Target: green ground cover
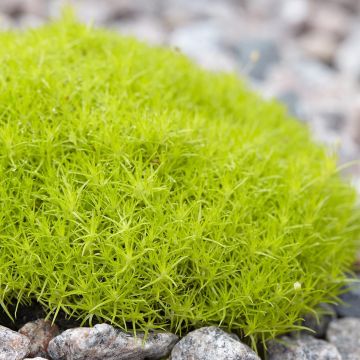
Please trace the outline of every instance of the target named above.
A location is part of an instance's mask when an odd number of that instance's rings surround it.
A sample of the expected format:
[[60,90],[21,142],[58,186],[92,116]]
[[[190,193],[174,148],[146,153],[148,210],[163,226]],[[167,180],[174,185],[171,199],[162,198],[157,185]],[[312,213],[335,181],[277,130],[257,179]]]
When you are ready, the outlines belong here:
[[167,329],[178,333],[207,324],[216,324],[250,337],[254,343],[296,328],[300,317],[321,302],[332,301],[337,294],[354,257],[358,227],[354,191],[339,178],[335,157],[311,141],[307,129],[287,116],[282,106],[274,102],[265,102],[249,91],[235,76],[209,73],[198,68],[176,51],[148,47],[134,40],[65,20],[26,33],[6,32],[0,36],[0,304],[7,312],[11,305],[38,300],[53,319],[60,310],[83,321],[104,320],[128,330]]

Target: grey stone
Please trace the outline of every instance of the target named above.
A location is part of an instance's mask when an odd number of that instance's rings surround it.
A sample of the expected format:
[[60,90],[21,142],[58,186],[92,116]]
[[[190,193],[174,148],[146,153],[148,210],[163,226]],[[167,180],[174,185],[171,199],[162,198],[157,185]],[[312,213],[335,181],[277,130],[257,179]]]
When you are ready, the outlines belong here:
[[38,356],[41,357],[48,358],[47,348],[50,340],[59,334],[59,330],[57,326],[52,324],[51,322],[43,319],[38,319],[38,320],[25,324],[21,329],[20,327],[19,333],[28,337],[31,342],[29,355],[34,357]]
[[[300,61],[298,60],[293,62],[291,66],[293,71],[297,74],[297,78],[301,80],[302,84],[308,89],[321,88],[328,87],[334,84],[337,79],[337,74],[335,70],[322,63],[322,62],[311,59],[304,59]],[[315,92],[313,90],[312,94]]]
[[349,27],[351,20],[350,16],[347,11],[337,4],[324,3],[317,7],[310,18],[311,22],[310,26],[314,29],[328,34],[333,36],[337,39],[341,39],[348,33]]
[[30,340],[25,336],[9,329],[0,325],[0,360],[21,360],[29,354],[30,348]]
[[281,17],[285,24],[296,31],[300,31],[306,24],[310,17],[311,10],[310,1],[308,0],[287,0],[282,2],[282,7],[280,13]]
[[[360,88],[359,90],[359,94],[354,101],[352,101],[353,106],[352,107],[350,115],[350,127],[351,137],[357,147],[357,150],[356,155],[360,154]],[[360,255],[359,257],[359,273],[360,271]],[[358,175],[360,175],[360,166],[359,168]],[[358,156],[355,156],[355,158],[358,158]]]
[[[335,310],[330,305],[326,304],[321,304],[319,310],[318,317],[313,314],[308,314],[304,316],[304,320],[302,325],[308,328],[313,331],[315,331],[310,334],[319,338],[324,338],[326,334],[327,329],[331,321],[336,318]],[[304,329],[303,333],[308,333],[308,331]]]
[[123,35],[134,36],[140,40],[145,41],[151,44],[162,44],[165,42],[165,38],[166,32],[157,19],[149,17],[139,17],[135,19],[124,20],[118,21],[112,23],[111,27]]
[[357,282],[350,285],[347,285],[348,291],[340,296],[340,298],[344,303],[340,304],[335,307],[337,314],[341,317],[355,317],[360,318],[360,282]]
[[19,18],[16,24],[17,26],[18,27],[23,29],[36,28],[41,26],[45,24],[45,19],[33,14],[25,14],[20,17]]
[[4,14],[1,14],[0,12],[0,29],[1,31],[10,29],[15,26],[14,25],[14,24],[10,17]]
[[145,339],[143,334],[139,334],[135,337],[116,329],[109,325],[105,324],[99,324],[91,328],[80,328],[70,329],[65,331],[50,341],[48,348],[48,352],[53,360],[83,360],[87,359],[98,360],[128,360],[159,359],[168,355],[178,339],[176,335],[169,333],[149,333]]
[[271,360],[343,360],[337,349],[334,345],[327,342],[308,335],[302,335],[298,338],[283,337],[277,341],[273,340],[268,343],[268,359]]
[[33,358],[26,358],[23,360],[47,360],[47,358],[40,357],[37,357]]
[[43,17],[47,16],[48,8],[48,4],[47,0],[2,0],[0,3],[0,12],[4,13],[17,20],[21,16],[29,14],[38,16]]
[[360,82],[360,56],[357,54],[360,54],[360,40],[359,42],[360,34],[360,26],[357,26],[351,33],[340,46],[338,51],[336,55],[335,63],[339,70],[343,73],[351,78],[356,79]]
[[213,327],[204,327],[189,333],[176,344],[171,353],[170,360],[249,360],[260,360],[260,358],[246,345],[236,340],[230,335],[219,328],[211,326]]
[[218,23],[208,20],[202,20],[195,23],[186,25],[174,30],[170,36],[168,42],[170,46],[177,48],[182,52],[204,67],[211,70],[221,70],[230,71],[235,69],[236,64],[229,56],[225,50],[221,45],[224,41],[224,37],[223,30]]
[[299,94],[294,91],[289,90],[289,91],[284,92],[277,96],[277,97],[281,102],[285,104],[289,113],[290,114],[300,119],[303,118],[303,112],[301,108],[300,99]]
[[259,38],[247,38],[238,42],[236,46],[236,51],[238,55],[238,59],[240,66],[239,71],[247,73],[253,78],[257,80],[264,80],[267,76],[269,69],[274,65],[280,61],[280,53],[276,42],[271,39]]
[[23,13],[25,10],[25,5],[24,1],[20,0],[13,0],[11,1],[0,1],[0,12],[10,16],[11,17],[16,17]]
[[328,33],[324,31],[312,31],[307,33],[300,38],[300,45],[304,52],[311,57],[320,61],[326,64],[332,64],[335,58],[336,53],[338,45],[335,37]]
[[337,319],[331,322],[328,329],[327,334],[327,338],[330,342],[336,346],[338,350],[341,355],[343,360],[353,360],[360,359],[360,318],[352,318],[348,317],[350,318]]

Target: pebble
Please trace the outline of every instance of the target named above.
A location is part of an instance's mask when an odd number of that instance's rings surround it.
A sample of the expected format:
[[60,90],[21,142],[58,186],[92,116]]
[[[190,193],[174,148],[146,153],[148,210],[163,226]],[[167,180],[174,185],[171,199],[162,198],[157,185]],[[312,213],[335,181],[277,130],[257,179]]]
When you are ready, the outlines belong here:
[[280,61],[280,52],[276,42],[272,39],[260,38],[247,38],[239,41],[236,46],[236,50],[238,55],[239,69],[241,73],[248,73],[249,76],[257,80],[264,80],[269,72],[270,68]]
[[30,340],[25,336],[0,325],[0,360],[21,360],[29,354],[30,350]]
[[313,338],[312,336],[306,335],[302,335],[298,338],[290,338],[285,336],[276,341],[274,340],[269,342],[268,347],[268,360],[344,360],[335,346],[323,340]]
[[328,4],[322,4],[316,8],[316,11],[312,14],[311,19],[310,26],[314,29],[328,34],[334,37],[335,39],[340,40],[344,38],[348,32],[351,22],[347,11],[337,4],[333,4],[329,2]]
[[260,358],[246,345],[235,339],[230,335],[219,328],[211,326],[212,327],[204,327],[191,332],[181,339],[174,347],[171,353],[170,360],[260,360]]
[[[351,110],[350,119],[350,126],[349,126],[351,134],[353,140],[357,146],[357,153],[360,153],[360,87],[358,95],[359,94],[353,102],[353,106]],[[357,175],[360,175],[360,170],[359,168],[359,174]]]
[[[96,0],[89,0],[85,1],[79,1],[73,2],[78,17],[80,21],[87,23],[93,23],[97,25],[105,24],[108,19],[112,14],[112,10],[110,6],[105,6],[101,3],[104,1],[100,2]],[[61,7],[60,10],[61,12]]]
[[339,351],[342,357],[342,360],[355,360],[360,359],[360,318],[348,318],[338,319],[331,322],[328,329],[326,337],[328,341],[335,345]]
[[25,10],[25,5],[26,7],[25,1],[19,0],[14,0],[10,1],[0,1],[0,12],[7,15],[11,17],[15,17],[24,12]]
[[48,348],[48,353],[53,360],[61,360],[65,359],[74,360],[128,360],[159,359],[168,355],[178,339],[176,335],[169,333],[149,333],[147,338],[144,341],[144,336],[139,334],[136,338],[124,332],[115,329],[111,326],[106,324],[98,324],[91,328],[76,328],[67,330],[62,333],[50,341]]
[[31,14],[23,14],[17,21],[17,26],[22,29],[27,29],[36,28],[41,26],[45,24],[45,19],[37,15]]
[[168,40],[169,45],[178,49],[204,67],[210,70],[225,70],[230,71],[235,69],[236,63],[231,60],[225,51],[220,48],[220,44],[222,43],[223,33],[221,27],[217,24],[210,21],[212,20],[202,20],[195,23],[178,28],[171,34]]
[[6,30],[11,29],[14,25],[10,17],[4,14],[1,14],[0,12],[0,30]]
[[120,33],[124,35],[132,36],[137,38],[150,44],[158,45],[163,45],[166,40],[165,32],[162,26],[155,19],[148,17],[141,17],[128,21],[117,21],[112,23],[111,27]]
[[300,100],[299,95],[294,91],[291,90],[280,93],[277,97],[287,108],[289,114],[298,118],[299,119],[303,119],[304,117],[302,110],[301,111]]
[[[339,49],[336,55],[335,62],[336,65],[341,72],[351,78],[355,79],[360,83],[360,28],[359,24],[352,32],[343,42],[339,47]],[[360,24],[360,18],[359,21]]]
[[338,44],[335,38],[330,34],[326,32],[316,31],[307,33],[300,38],[300,45],[306,54],[313,58],[322,62],[326,64],[331,64],[334,60],[336,53]]
[[282,7],[280,13],[281,18],[286,25],[297,32],[301,31],[306,25],[310,17],[311,9],[311,5],[309,0],[287,0],[283,2]]
[[31,342],[29,356],[36,357],[48,357],[47,348],[49,343],[51,339],[60,334],[58,327],[50,322],[43,319],[40,319],[35,321],[28,323],[21,327],[18,332],[23,335],[27,336]]
[[344,303],[340,304],[335,307],[337,314],[341,317],[353,317],[360,318],[360,282],[355,282],[347,286],[349,290],[345,293],[340,296],[340,298]]
[[304,316],[304,320],[302,325],[313,331],[309,334],[307,330],[303,330],[310,335],[320,338],[324,338],[326,334],[327,329],[331,321],[335,319],[336,317],[335,311],[333,307],[327,304],[321,304],[319,307],[319,315],[317,318],[314,314],[309,314]]

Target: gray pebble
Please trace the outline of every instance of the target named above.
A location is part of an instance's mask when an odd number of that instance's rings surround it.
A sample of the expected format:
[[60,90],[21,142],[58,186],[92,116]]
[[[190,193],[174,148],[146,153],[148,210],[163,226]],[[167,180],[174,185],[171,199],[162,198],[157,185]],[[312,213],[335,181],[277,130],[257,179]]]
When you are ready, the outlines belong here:
[[302,325],[315,332],[310,334],[305,329],[303,332],[316,337],[320,338],[324,338],[326,334],[327,329],[331,321],[337,317],[334,311],[333,307],[328,304],[321,304],[320,307],[319,316],[317,317],[312,314],[308,314],[304,316],[304,320]]
[[49,321],[42,319],[38,319],[38,320],[31,322],[26,323],[21,329],[20,327],[19,333],[26,336],[30,339],[31,343],[30,348],[30,352],[28,355],[35,357],[37,356],[42,357],[48,357],[47,350],[48,345],[51,339],[59,334],[59,330],[57,326]]
[[65,331],[50,341],[48,348],[48,352],[53,360],[85,360],[89,359],[94,360],[128,360],[159,359],[168,355],[178,339],[176,335],[169,333],[149,333],[144,341],[144,334],[140,334],[136,337],[115,329],[111,326],[106,324],[99,324],[91,328],[80,328],[70,329]]
[[21,360],[29,354],[30,350],[30,341],[27,337],[5,327],[0,325],[0,360]]
[[360,318],[360,282],[359,282],[348,285],[349,291],[341,295],[340,298],[344,303],[336,306],[335,309],[337,313],[340,317],[355,317]]
[[242,69],[248,70],[250,77],[251,77],[257,80],[264,80],[266,77],[270,68],[280,61],[280,53],[276,42],[270,39],[260,38],[247,38],[242,40],[237,44],[236,49],[240,66],[240,73]]
[[246,345],[234,339],[231,335],[216,327],[212,326],[213,327],[205,327],[191,332],[179,341],[172,350],[170,359],[173,360],[251,360],[260,360],[260,358]]
[[268,359],[271,360],[343,360],[335,346],[323,340],[317,339],[309,335],[301,335],[300,337],[296,338],[283,337],[279,340],[270,341],[268,345]]
[[360,81],[360,43],[359,39],[360,35],[360,26],[359,24],[341,45],[338,52],[336,56],[335,62],[340,71],[348,76]]
[[344,318],[332,321],[329,326],[327,333],[327,338],[330,342],[336,346],[342,356],[342,360],[356,360],[360,359],[360,318]]

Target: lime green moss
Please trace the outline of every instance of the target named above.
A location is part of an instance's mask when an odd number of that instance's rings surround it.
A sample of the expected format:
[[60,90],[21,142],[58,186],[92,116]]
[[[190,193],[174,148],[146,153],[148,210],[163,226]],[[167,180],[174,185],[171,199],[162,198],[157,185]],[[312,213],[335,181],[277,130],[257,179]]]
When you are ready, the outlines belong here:
[[301,315],[321,302],[334,300],[353,258],[355,240],[354,191],[338,177],[335,157],[327,155],[324,149],[312,143],[306,129],[288,116],[280,105],[263,101],[232,76],[207,73],[175,51],[153,48],[108,32],[63,20],[40,29],[23,33],[4,33],[0,35],[0,216],[0,305],[7,310],[12,305],[37,300],[45,307],[50,318],[55,318],[60,310],[85,321],[104,320],[128,330],[166,329],[180,333],[191,327],[216,324],[248,336],[255,342],[294,329]]

